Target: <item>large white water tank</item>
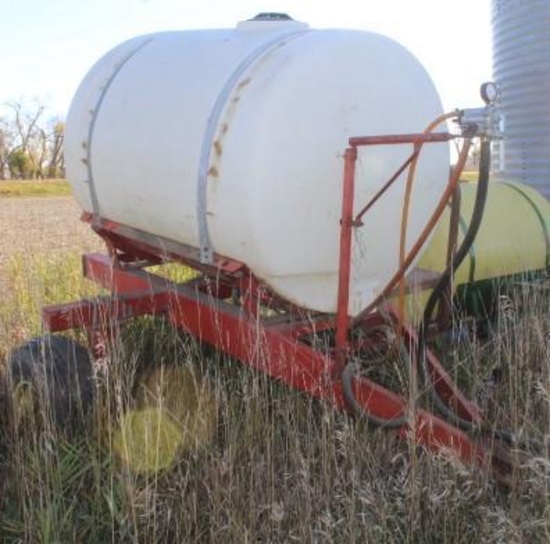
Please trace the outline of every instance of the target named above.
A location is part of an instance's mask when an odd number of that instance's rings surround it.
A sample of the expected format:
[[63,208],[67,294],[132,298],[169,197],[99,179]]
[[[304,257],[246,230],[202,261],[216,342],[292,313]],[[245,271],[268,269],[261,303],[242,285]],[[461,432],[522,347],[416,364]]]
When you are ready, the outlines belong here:
[[[82,209],[160,237],[201,249],[204,260],[213,252],[244,262],[279,295],[301,307],[330,313],[336,310],[343,157],[349,136],[419,132],[443,111],[439,97],[426,71],[408,51],[392,40],[375,33],[345,30],[315,30],[293,20],[267,18],[239,23],[235,29],[157,33],[136,38],[111,50],[91,69],[76,93],[67,121],[65,146],[67,174]],[[403,176],[366,216],[363,227],[356,229],[353,245],[353,273],[349,313],[354,316],[382,290],[398,267],[399,233],[404,190]],[[409,248],[425,224],[448,179],[449,160],[448,144],[425,145],[414,188],[407,241]],[[412,152],[411,145],[372,147],[359,153],[355,204],[359,210]]]

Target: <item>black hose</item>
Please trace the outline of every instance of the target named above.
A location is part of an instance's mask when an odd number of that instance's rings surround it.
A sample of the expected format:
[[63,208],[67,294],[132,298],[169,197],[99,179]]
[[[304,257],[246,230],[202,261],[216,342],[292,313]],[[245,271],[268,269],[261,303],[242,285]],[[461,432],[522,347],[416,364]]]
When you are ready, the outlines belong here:
[[[359,364],[354,360],[350,360],[343,370],[341,375],[343,394],[346,404],[357,416],[364,417],[371,426],[388,430],[402,429],[408,422],[408,415],[406,412],[393,418],[381,418],[370,413],[361,406],[358,402],[353,391],[352,384],[352,380],[356,372],[359,368]],[[399,351],[401,355],[408,363],[409,368],[412,369],[412,366],[407,348],[404,346],[403,341],[400,341]]]
[[452,262],[443,273],[428,299],[419,328],[419,338],[418,355],[424,347],[421,343],[425,344],[426,328],[430,320],[436,305],[448,286],[455,273],[469,253],[480,227],[486,203],[489,183],[489,176],[491,156],[490,151],[490,143],[486,141],[481,142],[479,174],[475,202],[471,220],[468,229],[460,246],[453,257]]
[[455,273],[469,253],[480,227],[487,198],[491,157],[489,141],[482,141],[480,151],[480,162],[475,204],[470,224],[463,240],[454,257],[452,262],[443,273],[438,283],[430,295],[425,308],[418,332],[417,358],[421,383],[426,386],[430,397],[438,410],[444,418],[462,430],[476,434],[488,434],[511,445],[516,443],[515,437],[508,431],[491,429],[485,425],[480,425],[461,417],[448,407],[436,390],[430,376],[425,355],[426,339],[426,331],[435,308],[448,286]]

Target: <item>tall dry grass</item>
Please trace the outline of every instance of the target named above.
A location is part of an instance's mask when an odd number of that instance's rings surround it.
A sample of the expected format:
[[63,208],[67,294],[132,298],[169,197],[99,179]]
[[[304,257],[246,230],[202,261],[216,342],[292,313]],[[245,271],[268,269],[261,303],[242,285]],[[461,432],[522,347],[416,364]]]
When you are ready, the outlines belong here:
[[[509,490],[500,489],[488,476],[444,455],[431,455],[384,432],[369,430],[363,423],[246,368],[174,330],[160,320],[143,319],[127,327],[113,344],[109,362],[96,372],[96,409],[90,425],[83,433],[67,433],[43,417],[46,407],[19,423],[4,397],[0,414],[0,540],[8,542],[232,542],[359,542],[550,542],[550,456],[541,443],[550,438],[550,319],[547,292],[541,287],[524,286],[502,300],[499,319],[485,340],[466,334],[445,349],[446,360],[470,394],[482,400],[497,423],[540,442],[529,457],[520,459]],[[113,451],[113,436],[122,417],[133,404],[136,377],[152,363],[172,365],[195,365],[211,386],[219,409],[215,436],[208,444],[185,451],[167,471],[137,474],[128,469]],[[7,268],[9,288],[0,304],[0,364],[4,365],[8,353],[16,344],[40,332],[38,317],[41,305],[93,295],[95,291],[80,278],[79,258],[37,258],[34,263],[14,258]],[[497,367],[500,380],[492,385],[489,378]]]

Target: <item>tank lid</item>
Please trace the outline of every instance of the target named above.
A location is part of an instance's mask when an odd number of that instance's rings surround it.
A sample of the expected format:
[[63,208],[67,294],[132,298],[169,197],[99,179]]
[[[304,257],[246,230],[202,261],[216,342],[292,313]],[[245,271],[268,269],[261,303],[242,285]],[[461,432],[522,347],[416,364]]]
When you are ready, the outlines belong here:
[[248,20],[251,21],[289,21],[294,20],[289,15],[285,13],[273,12],[261,12],[254,17]]
[[238,23],[237,30],[270,31],[282,29],[295,29],[306,28],[309,26],[305,23],[301,22],[295,20],[286,13],[272,12],[261,12],[252,18]]

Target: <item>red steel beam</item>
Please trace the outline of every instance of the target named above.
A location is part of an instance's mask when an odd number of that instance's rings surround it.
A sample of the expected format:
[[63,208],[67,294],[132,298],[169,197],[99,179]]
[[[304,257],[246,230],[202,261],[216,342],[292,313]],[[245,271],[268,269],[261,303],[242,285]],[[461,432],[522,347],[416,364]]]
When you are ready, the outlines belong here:
[[148,290],[141,293],[137,292],[130,296],[122,295],[114,298],[110,296],[78,301],[73,303],[54,305],[43,308],[42,313],[42,322],[45,329],[51,332],[58,332],[76,328],[87,328],[102,325],[109,322],[118,322],[144,315],[153,315],[166,313],[170,300],[167,293]]
[[[428,368],[433,385],[439,395],[446,403],[451,408],[462,418],[475,423],[480,423],[482,419],[481,413],[475,404],[466,398],[465,396],[457,387],[438,359],[431,350],[426,349],[425,355]],[[410,346],[417,346],[418,340],[417,334],[410,325],[403,323],[401,325],[407,341]],[[395,311],[391,310],[392,314],[392,318],[397,322],[397,315]]]
[[357,149],[352,147],[346,150],[344,157],[345,164],[344,171],[344,179],[340,236],[337,301],[336,336],[335,342],[336,364],[334,377],[340,374],[344,367],[347,359],[347,350],[348,344],[347,339],[349,324],[348,312],[352,262],[352,241],[354,224],[353,217],[355,172],[357,157]]
[[[140,270],[126,270],[114,268],[110,258],[102,255],[87,255],[84,260],[86,276],[113,292],[115,296],[132,293],[144,300],[151,300],[150,295],[145,295],[148,289],[161,297],[161,308],[176,327],[186,330],[199,339],[252,367],[284,382],[291,387],[304,391],[317,398],[327,400],[340,409],[347,409],[340,381],[330,378],[336,362],[331,357],[274,329],[263,327],[259,321],[251,319],[242,309],[231,305],[186,286],[172,284],[166,280]],[[436,416],[422,409],[415,409],[408,427],[401,431],[402,436],[411,438],[432,451],[450,450],[465,463],[486,466],[491,462],[491,456],[483,445],[465,433]],[[356,398],[366,411],[380,418],[391,419],[412,408],[407,400],[367,379],[356,377],[353,384]],[[167,299],[162,299],[158,289]]]
[[355,147],[371,145],[388,145],[411,144],[416,144],[440,142],[446,142],[456,138],[455,135],[448,133],[414,133],[412,134],[384,135],[385,136],[362,136],[349,138],[348,142],[350,146]]

